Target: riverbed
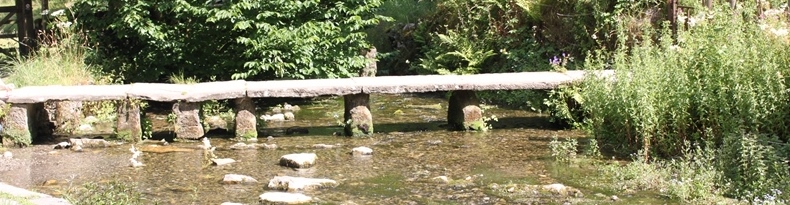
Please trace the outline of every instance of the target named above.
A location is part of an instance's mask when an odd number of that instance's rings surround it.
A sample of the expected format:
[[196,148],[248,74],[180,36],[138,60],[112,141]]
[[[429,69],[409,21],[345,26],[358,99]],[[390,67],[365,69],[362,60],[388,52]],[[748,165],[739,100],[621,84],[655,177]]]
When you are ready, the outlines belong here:
[[[564,168],[552,165],[548,145],[553,135],[568,138],[583,138],[583,133],[578,131],[555,129],[541,113],[487,106],[484,115],[497,117],[498,121],[491,123],[493,129],[487,132],[447,131],[446,126],[447,100],[441,96],[409,95],[372,95],[370,107],[374,117],[375,134],[365,138],[352,138],[335,135],[342,130],[342,97],[328,97],[300,103],[301,110],[295,113],[295,121],[267,122],[264,133],[273,137],[259,136],[259,143],[276,144],[278,149],[230,150],[230,145],[237,143],[228,136],[217,134],[210,135],[211,144],[218,149],[213,153],[219,157],[236,159],[236,163],[220,166],[208,165],[199,141],[179,140],[164,146],[183,148],[187,151],[160,153],[146,152],[138,159],[146,166],[130,167],[131,144],[115,144],[108,148],[87,148],[80,153],[65,149],[54,149],[52,144],[36,145],[21,149],[8,149],[14,153],[14,159],[0,162],[0,181],[13,185],[57,196],[63,195],[66,190],[91,182],[98,183],[117,182],[131,185],[144,196],[143,201],[162,204],[219,204],[226,202],[257,204],[259,195],[270,190],[265,186],[273,176],[291,176],[332,179],[338,181],[339,186],[303,192],[320,204],[533,204],[668,203],[655,196],[620,196],[621,200],[611,201],[610,193],[604,193],[565,179],[569,174],[556,172]],[[318,157],[316,165],[308,169],[292,169],[278,165],[279,157],[292,153],[315,153]],[[254,184],[222,184],[222,179],[225,174],[239,174],[251,176],[261,182]],[[539,187],[556,183],[565,184],[571,192],[554,192],[526,187]],[[362,157],[349,154],[353,147],[366,146],[375,150],[372,156]],[[309,134],[286,135],[283,130],[293,127],[307,128]],[[337,145],[333,148],[314,148],[315,144]],[[155,146],[149,143],[134,146]]]

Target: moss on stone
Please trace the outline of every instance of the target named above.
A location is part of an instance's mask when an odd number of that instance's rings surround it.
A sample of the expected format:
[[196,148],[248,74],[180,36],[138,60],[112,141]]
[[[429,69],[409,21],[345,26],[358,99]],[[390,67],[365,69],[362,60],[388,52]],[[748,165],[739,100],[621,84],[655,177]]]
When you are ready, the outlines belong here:
[[237,133],[237,138],[238,138],[245,141],[247,140],[254,139],[258,137],[258,132],[256,131],[249,131],[247,132],[241,133]]
[[134,142],[138,141],[138,139],[142,138],[142,133],[133,133],[133,131],[127,130],[121,130],[116,132],[116,137],[119,139],[129,142]]
[[488,124],[482,119],[479,120],[470,122],[466,122],[464,123],[464,127],[466,130],[479,131],[487,131],[488,129]]
[[32,142],[32,136],[30,132],[26,130],[12,129],[7,129],[3,134],[3,144],[10,143],[14,145],[21,146],[29,146]]

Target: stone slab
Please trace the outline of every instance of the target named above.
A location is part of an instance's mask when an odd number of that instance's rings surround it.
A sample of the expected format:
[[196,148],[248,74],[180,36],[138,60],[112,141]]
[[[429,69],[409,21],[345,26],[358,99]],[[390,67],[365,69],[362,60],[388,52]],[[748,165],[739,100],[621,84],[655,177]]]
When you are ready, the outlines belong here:
[[524,90],[522,89],[539,90],[552,89],[556,88],[560,85],[580,80],[584,77],[584,71],[568,71],[564,73],[558,72],[532,72],[510,73],[484,74],[459,76],[461,80],[458,82],[464,82],[459,85],[458,90]]
[[126,92],[131,89],[131,85],[80,85],[78,86],[29,86],[16,89],[10,92],[7,102],[14,103],[37,103],[52,100],[87,101],[114,100],[126,99],[127,95]]
[[358,86],[362,87],[363,92],[367,94],[374,93],[385,93],[389,94],[402,93],[407,93],[430,92],[438,91],[457,90],[463,82],[459,76],[455,75],[418,75],[413,76],[395,76],[373,77],[365,77],[351,78]]
[[247,96],[252,98],[269,97],[311,97],[327,95],[334,95],[339,96],[344,95],[361,93],[362,89],[351,79],[345,78],[347,79],[322,79],[300,80],[287,80],[265,81],[254,81],[247,82]]
[[[23,200],[20,204],[53,205],[71,205],[68,201],[61,198],[56,198],[49,195],[31,191],[0,182],[0,193],[8,194],[18,199]],[[1,202],[9,202],[7,201],[0,201],[0,204],[5,204]],[[13,198],[9,201],[14,201]]]
[[128,92],[128,96],[132,98],[164,102],[175,101],[200,102],[209,100],[230,99],[243,97],[247,94],[245,89],[246,85],[245,81],[238,80],[236,81],[212,82],[192,84],[172,84],[150,83],[134,83]]

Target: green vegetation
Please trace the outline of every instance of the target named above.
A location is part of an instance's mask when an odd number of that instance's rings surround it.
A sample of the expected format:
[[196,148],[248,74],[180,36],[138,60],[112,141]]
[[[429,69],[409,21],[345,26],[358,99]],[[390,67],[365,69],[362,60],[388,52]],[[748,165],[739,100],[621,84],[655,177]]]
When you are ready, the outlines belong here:
[[736,11],[741,16],[733,17],[732,10],[723,7],[699,14],[700,22],[686,30],[679,31],[676,42],[665,27],[642,26],[637,34],[625,26],[620,26],[618,43],[614,51],[601,50],[593,53],[585,60],[585,66],[590,70],[615,69],[615,76],[597,77],[575,88],[566,88],[553,93],[554,99],[548,100],[547,104],[557,107],[554,116],[578,127],[586,129],[605,148],[621,155],[635,153],[634,161],[624,166],[601,166],[620,186],[641,190],[665,190],[670,197],[686,201],[710,200],[723,196],[746,200],[755,203],[783,203],[790,200],[790,176],[788,134],[788,117],[790,109],[787,74],[790,56],[787,52],[787,37],[761,28],[776,26],[770,23],[773,17],[783,19],[782,15],[768,16],[766,20],[754,21],[754,4],[744,2],[744,8]]
[[150,204],[141,192],[136,189],[136,184],[115,181],[111,181],[106,183],[99,183],[91,182],[79,187],[70,188],[64,195],[65,198],[76,205],[116,205],[114,204],[123,205]]
[[364,58],[359,55],[361,49],[369,47],[364,29],[375,25],[384,18],[372,12],[382,4],[380,0],[368,1],[259,1],[251,0],[216,3],[205,1],[184,0],[162,2],[149,0],[143,1],[123,1],[77,0],[72,8],[76,25],[85,31],[94,50],[87,57],[88,62],[97,64],[102,72],[116,76],[124,82],[142,82],[161,81],[172,73],[181,72],[188,76],[194,76],[197,80],[262,79],[286,78],[291,79],[351,77],[366,64]]

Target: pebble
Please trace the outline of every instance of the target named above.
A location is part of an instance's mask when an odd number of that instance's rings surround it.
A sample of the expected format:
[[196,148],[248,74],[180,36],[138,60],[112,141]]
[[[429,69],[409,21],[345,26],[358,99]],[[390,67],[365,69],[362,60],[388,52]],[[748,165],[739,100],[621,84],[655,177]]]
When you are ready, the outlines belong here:
[[612,195],[611,198],[612,201],[618,201],[619,199],[619,197],[615,195]]
[[3,158],[8,159],[9,159],[13,158],[13,154],[9,151],[5,151],[3,154]]

